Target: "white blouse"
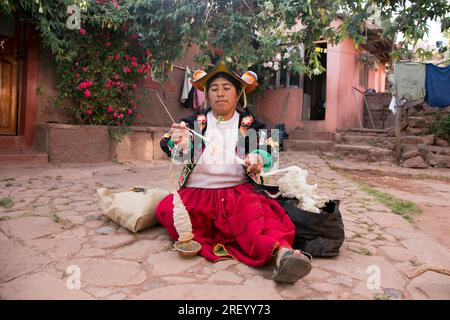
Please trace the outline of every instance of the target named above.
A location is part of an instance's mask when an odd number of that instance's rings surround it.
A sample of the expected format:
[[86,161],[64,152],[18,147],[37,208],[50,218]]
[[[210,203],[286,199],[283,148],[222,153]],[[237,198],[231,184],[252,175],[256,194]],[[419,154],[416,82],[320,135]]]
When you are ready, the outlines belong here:
[[228,120],[219,122],[210,111],[207,115],[207,127],[205,135],[208,142],[205,142],[205,148],[196,165],[193,171],[189,176],[185,186],[187,187],[212,189],[233,187],[234,186],[248,182],[243,165],[236,162],[234,156],[238,139],[239,121],[239,113],[235,111],[233,116]]

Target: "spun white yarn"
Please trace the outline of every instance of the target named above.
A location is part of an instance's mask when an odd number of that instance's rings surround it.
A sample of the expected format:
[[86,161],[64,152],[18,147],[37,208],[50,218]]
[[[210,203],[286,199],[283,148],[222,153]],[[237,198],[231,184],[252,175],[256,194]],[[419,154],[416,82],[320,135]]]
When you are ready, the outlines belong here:
[[298,207],[304,210],[316,213],[320,213],[320,208],[325,205],[326,199],[319,196],[316,192],[317,188],[317,184],[311,185],[307,183],[306,179],[308,175],[308,171],[296,166],[290,166],[284,169],[277,170],[261,175],[264,176],[268,176],[283,172],[287,173],[277,181],[281,195],[288,198],[295,198],[299,200]]
[[174,225],[178,233],[179,237],[178,241],[187,241],[193,239],[194,236],[192,232],[192,226],[188,212],[185,207],[177,191],[173,192],[173,200],[174,214],[173,212]]

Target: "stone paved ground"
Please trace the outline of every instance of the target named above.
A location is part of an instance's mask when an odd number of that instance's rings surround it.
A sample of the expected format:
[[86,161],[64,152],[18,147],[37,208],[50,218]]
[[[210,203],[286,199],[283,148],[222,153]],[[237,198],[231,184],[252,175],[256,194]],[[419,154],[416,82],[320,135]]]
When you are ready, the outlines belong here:
[[[314,259],[312,273],[294,285],[277,285],[270,279],[273,262],[263,269],[255,269],[232,260],[211,263],[200,257],[181,259],[175,251],[171,250],[172,242],[162,227],[154,227],[135,234],[121,228],[102,214],[97,204],[96,188],[107,187],[125,190],[134,185],[146,185],[169,188],[167,160],[150,163],[85,165],[24,167],[6,166],[0,169],[0,198],[10,197],[15,205],[10,208],[0,208],[0,298],[5,299],[375,299],[450,299],[450,277],[429,271],[411,281],[405,275],[421,263],[435,263],[448,266],[450,262],[449,248],[391,211],[360,190],[357,184],[339,171],[333,171],[318,155],[290,152],[282,155],[282,167],[295,163],[309,170],[311,183],[318,183],[320,192],[330,198],[341,199],[341,208],[346,230],[346,240],[338,257],[330,259]],[[69,290],[67,286],[71,265],[79,266],[81,273],[81,290]],[[381,278],[380,288],[369,289],[366,282],[373,283],[374,270],[379,267]],[[450,215],[450,200],[447,196],[446,207]]]

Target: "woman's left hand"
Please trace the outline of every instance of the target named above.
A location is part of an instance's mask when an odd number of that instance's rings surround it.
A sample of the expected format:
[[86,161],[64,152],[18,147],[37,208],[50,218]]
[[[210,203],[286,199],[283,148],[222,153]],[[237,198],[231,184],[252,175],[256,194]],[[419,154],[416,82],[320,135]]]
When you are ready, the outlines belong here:
[[252,173],[258,175],[262,172],[262,170],[264,163],[263,157],[259,154],[248,154],[245,159],[245,165],[247,169],[247,173]]

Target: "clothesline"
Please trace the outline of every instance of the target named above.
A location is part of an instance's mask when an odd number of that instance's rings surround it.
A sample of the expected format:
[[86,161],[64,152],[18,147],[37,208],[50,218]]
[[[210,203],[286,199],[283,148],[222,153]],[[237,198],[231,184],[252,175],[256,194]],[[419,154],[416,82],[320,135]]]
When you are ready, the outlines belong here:
[[414,63],[426,65],[428,64],[432,64],[437,66],[445,63],[450,62],[450,59],[446,59],[448,60],[444,60],[437,63],[425,62],[409,60],[402,60],[396,61],[399,63]]

